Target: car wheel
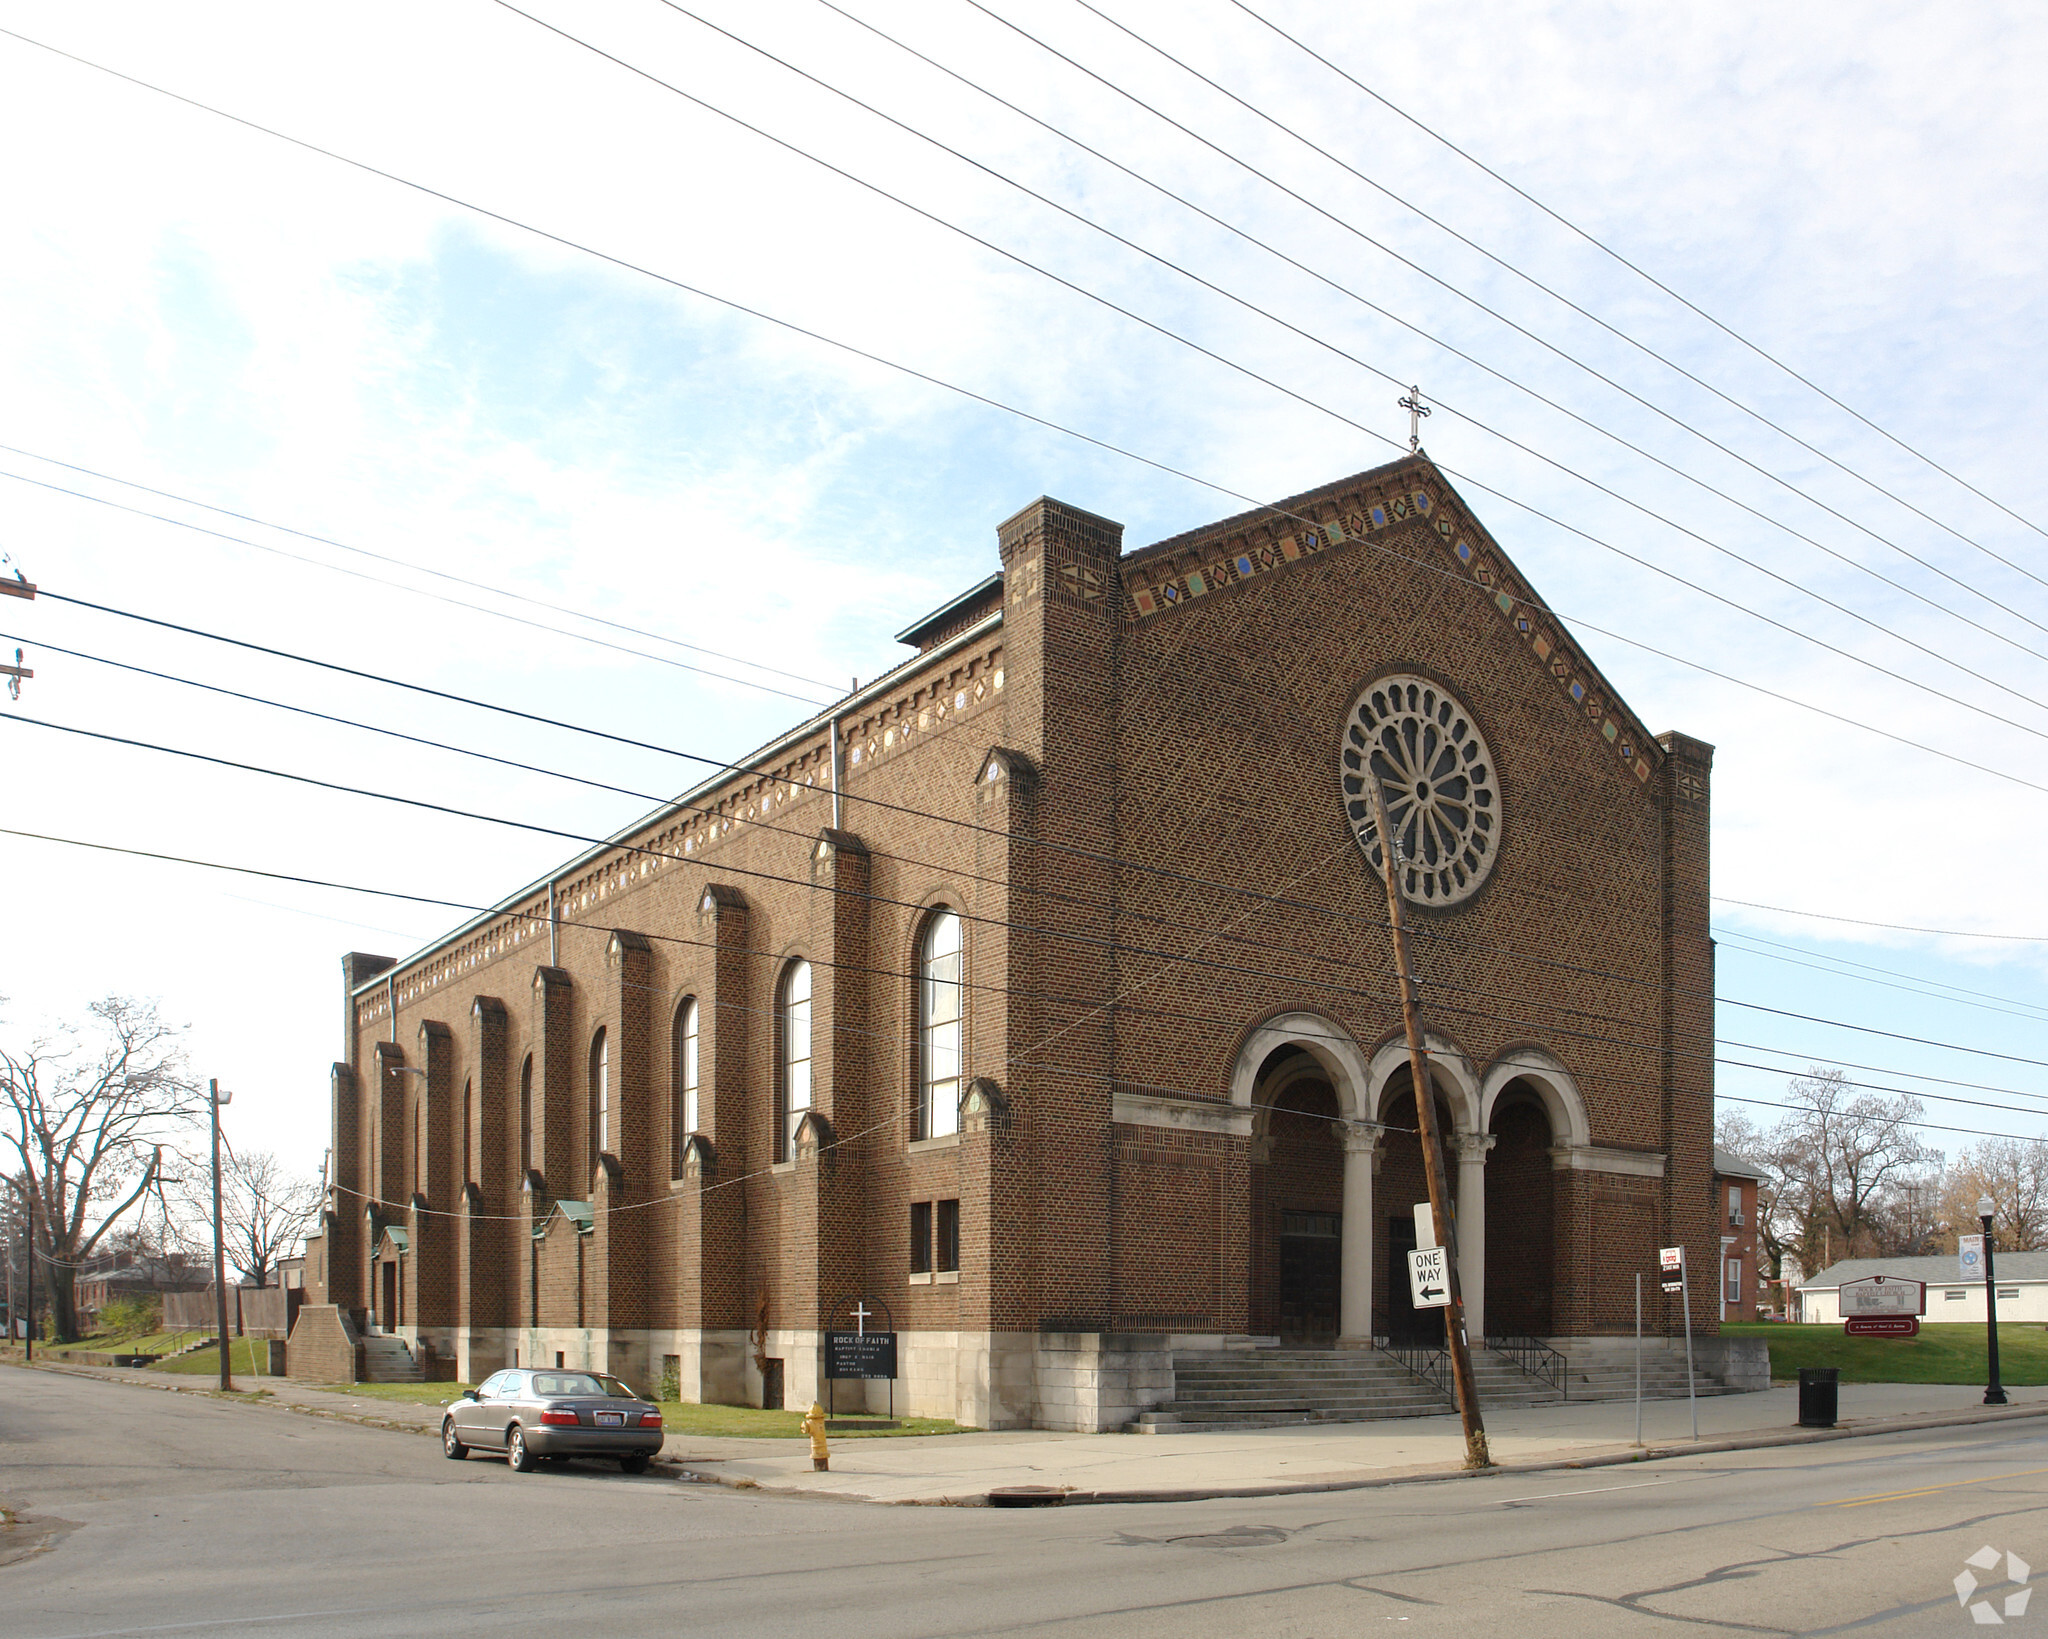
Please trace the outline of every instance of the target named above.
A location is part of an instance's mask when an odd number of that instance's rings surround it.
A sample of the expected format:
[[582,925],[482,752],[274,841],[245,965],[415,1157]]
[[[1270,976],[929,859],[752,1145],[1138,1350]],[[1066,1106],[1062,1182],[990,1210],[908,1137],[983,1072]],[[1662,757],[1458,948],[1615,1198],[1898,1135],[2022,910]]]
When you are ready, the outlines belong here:
[[650,1454],[642,1452],[627,1455],[620,1457],[620,1467],[627,1475],[639,1475],[645,1473],[649,1466]]
[[536,1458],[529,1450],[522,1430],[515,1425],[510,1432],[507,1445],[508,1463],[512,1470],[522,1473],[532,1472],[538,1465]]
[[459,1438],[452,1418],[444,1418],[441,1432],[444,1454],[449,1460],[462,1460],[468,1455],[468,1448]]

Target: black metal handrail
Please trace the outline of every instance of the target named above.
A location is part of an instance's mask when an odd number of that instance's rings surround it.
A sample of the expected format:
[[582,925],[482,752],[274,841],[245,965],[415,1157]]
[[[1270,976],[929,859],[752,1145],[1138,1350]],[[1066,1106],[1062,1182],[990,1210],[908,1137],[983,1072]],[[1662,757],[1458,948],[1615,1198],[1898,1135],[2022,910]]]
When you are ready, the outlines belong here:
[[1487,1337],[1486,1346],[1495,1352],[1512,1359],[1521,1370],[1559,1390],[1561,1395],[1568,1399],[1568,1363],[1565,1356],[1536,1337],[1516,1334]]
[[1447,1348],[1441,1345],[1434,1346],[1405,1339],[1395,1340],[1386,1310],[1375,1308],[1372,1342],[1375,1349],[1387,1355],[1411,1374],[1447,1397],[1456,1399],[1450,1383],[1450,1366]]

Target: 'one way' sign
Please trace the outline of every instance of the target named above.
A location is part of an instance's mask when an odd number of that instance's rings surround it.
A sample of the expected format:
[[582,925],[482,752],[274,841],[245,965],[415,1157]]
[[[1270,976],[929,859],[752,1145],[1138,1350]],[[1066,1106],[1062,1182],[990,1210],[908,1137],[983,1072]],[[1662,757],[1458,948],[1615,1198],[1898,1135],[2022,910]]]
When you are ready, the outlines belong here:
[[1447,1307],[1449,1302],[1449,1286],[1447,1268],[1447,1248],[1438,1246],[1412,1250],[1408,1254],[1412,1298],[1415,1308]]

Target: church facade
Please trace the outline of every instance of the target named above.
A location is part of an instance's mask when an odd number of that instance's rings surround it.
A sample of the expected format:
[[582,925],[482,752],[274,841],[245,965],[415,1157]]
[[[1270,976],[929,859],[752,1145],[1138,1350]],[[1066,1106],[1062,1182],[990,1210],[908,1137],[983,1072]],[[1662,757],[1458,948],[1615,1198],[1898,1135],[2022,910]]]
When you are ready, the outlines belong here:
[[[469,1382],[509,1364],[585,1364],[707,1401],[824,1400],[822,1331],[886,1324],[898,1338],[896,1409],[986,1427],[1111,1427],[1159,1393],[1142,1366],[1164,1347],[1263,1338],[1351,1347],[1429,1333],[1404,1276],[1424,1170],[1365,779],[1382,781],[1404,882],[1471,1335],[1581,1342],[1631,1325],[1637,1275],[1673,1244],[1715,1269],[1708,745],[1639,724],[1427,457],[1417,456],[1127,554],[1118,524],[1045,498],[998,527],[1001,572],[901,634],[916,654],[825,713],[405,962],[346,958],[344,1059],[334,1067],[330,1198],[292,1348],[323,1370],[337,1339],[392,1332]],[[1713,1280],[1692,1291],[1695,1328],[1715,1329]],[[886,1389],[841,1382],[842,1408]],[[1659,1328],[1678,1314],[1649,1282]]]

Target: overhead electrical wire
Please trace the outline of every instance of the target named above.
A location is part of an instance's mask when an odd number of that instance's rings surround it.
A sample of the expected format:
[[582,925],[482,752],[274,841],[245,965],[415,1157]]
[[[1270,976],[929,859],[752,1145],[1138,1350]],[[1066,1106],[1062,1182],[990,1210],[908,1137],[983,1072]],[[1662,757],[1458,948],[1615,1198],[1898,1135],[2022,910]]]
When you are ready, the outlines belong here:
[[[1898,448],[2035,533],[2048,537],[2048,530],[1996,499],[1922,450],[1905,441],[1687,297],[1626,256],[1406,110],[1241,0],[1229,0],[1230,4],[1312,58],[1436,142],[1501,184],[1570,232],[1687,309],[1743,347],[1873,431]],[[2000,558],[2006,566],[2044,585],[2048,583],[2022,566]]]
[[[550,599],[535,598],[489,582],[475,580],[421,563],[259,517],[15,445],[0,443],[0,451],[43,462],[66,470],[272,530],[534,607],[572,616],[577,619],[832,692],[840,692],[837,684],[794,673],[742,656],[731,655],[657,631],[624,623]],[[583,638],[584,634],[542,626],[561,635]],[[167,522],[182,522],[153,512],[141,515]],[[65,490],[69,493],[98,501],[84,492]],[[387,585],[413,591],[397,582],[383,581]],[[463,603],[457,606],[474,609],[479,606]]]
[[[1393,192],[1362,171],[1275,117],[1270,111],[1233,92],[1099,8],[1088,0],[1074,0],[1075,4],[1288,137],[1337,166],[1361,182],[1455,238],[1485,258],[1706,391],[1937,528],[2045,587],[2048,581],[1995,552],[1953,526],[1860,473],[1833,456],[1605,320],[1443,222],[1412,201]],[[1021,34],[1025,32],[978,0],[965,0],[968,5]],[[1417,270],[1463,298],[1464,293],[1417,266]],[[1524,329],[1523,333],[1546,347],[1551,345]],[[1985,500],[2005,511],[2004,507],[1986,495]],[[2018,519],[2029,528],[2038,528],[2024,519]]]
[[[665,863],[683,863],[679,854],[616,840],[605,841],[532,821],[464,809],[398,793],[356,786],[38,718],[8,715],[0,720],[165,754],[332,791],[577,842],[612,847],[623,853],[659,858]],[[1108,953],[1290,983],[1391,1005],[1391,996],[1298,973],[1279,973],[1074,931],[963,911],[958,912],[966,923],[994,925]],[[1914,1044],[2044,1068],[2048,1061],[1907,1035],[1720,996],[1719,1003],[1809,1023],[1815,1023]],[[1671,1052],[1664,1043],[1613,1038],[1545,1021],[1533,1021],[1435,1000],[1432,1012],[1474,1016],[1543,1030],[1548,1034],[1638,1051]],[[922,904],[868,891],[834,887],[822,891],[912,911],[922,909]],[[719,867],[726,875],[770,880],[805,887],[818,885],[727,862]],[[1195,948],[1212,946],[1223,934],[1211,929]],[[1352,846],[1348,837],[1330,859]],[[1436,989],[1471,990],[1438,982]],[[1337,962],[1337,966],[1356,970],[1356,962]],[[1251,915],[1265,907],[1254,905],[1244,914]]]
[[[621,258],[214,107],[11,30],[0,28],[0,34],[177,102],[552,242],[578,251],[938,387],[1248,503],[1256,509],[1316,526],[1315,522],[1240,492],[955,384]],[[1658,657],[1975,770],[2047,793],[2048,786],[1848,717],[1580,620],[1573,623],[1626,643]],[[1612,550],[1619,550],[1558,518],[1473,478],[1473,486],[1565,531]],[[1935,695],[1941,693],[1879,667],[1874,668]],[[1398,442],[1365,427],[1371,437],[1398,447]]]
[[[750,121],[507,0],[493,0],[501,8],[734,125],[1169,340],[1398,451],[1402,442],[1315,398],[1183,334]],[[1748,558],[1467,414],[1468,423],[1687,537],[1934,660],[2044,711],[2048,703]],[[1501,497],[1608,551],[1781,632],[2007,726],[2048,738],[2048,730],[2035,728],[1890,669],[1694,581],[1646,558],[1505,495]],[[1398,377],[1228,291],[1095,222],[887,116],[834,87],[825,88],[1099,232],[1395,386],[1403,385]],[[1441,470],[1466,479],[1490,494],[1499,490],[1445,465]],[[822,86],[814,75],[791,69]],[[661,0],[681,13],[675,0]]]
[[[207,869],[256,876],[265,879],[433,905],[458,910],[466,908],[461,902],[297,875],[118,846],[0,827],[0,834],[38,841]],[[2031,1135],[2002,1133],[1979,1129],[1968,1129],[1900,1118],[1896,1124],[1923,1130],[1939,1131],[1984,1138],[2040,1143],[2048,1139]],[[839,1136],[835,1147],[851,1145],[876,1133],[901,1124],[910,1117],[908,1110],[893,1110],[883,1119],[860,1131]],[[1796,1112],[1804,1106],[1717,1092],[1717,1101]],[[2014,1106],[1986,1104],[1980,1102],[1947,1098],[1943,1095],[1925,1095],[1939,1101],[1960,1103],[2018,1114],[2034,1113]],[[657,934],[649,936],[665,943],[711,946],[714,942],[694,940],[682,936]],[[851,1026],[855,1033],[895,1041],[904,1039],[901,1033],[868,1030],[859,1026]],[[620,1211],[650,1208],[673,1203],[669,1198],[659,1197],[616,1209]],[[605,930],[586,924],[570,922],[558,924],[565,933],[570,931],[600,934]],[[765,1173],[765,1168],[758,1173],[750,1173],[724,1179],[722,1183],[728,1186]],[[1029,1058],[1029,1049],[1024,1053],[1012,1055],[1005,1064],[1036,1062]],[[1288,1110],[1284,1112],[1320,1118],[1327,1112],[1302,1110]],[[1747,1066],[1783,1074],[1782,1068],[1770,1066]],[[363,1192],[338,1186],[364,1199],[374,1199]],[[1743,1061],[1716,1059],[1720,1064],[1742,1065]],[[1885,1089],[1909,1097],[1921,1096],[1896,1089]],[[1106,1007],[1121,1007],[1125,998],[1120,998]],[[983,985],[970,988],[1004,990],[1008,987],[992,987]],[[909,975],[897,973],[890,976],[908,981]],[[1057,1033],[1066,1034],[1085,1018]],[[1871,1084],[1846,1082],[1845,1085],[1867,1087]],[[821,965],[832,966],[845,965],[826,961]],[[438,1209],[427,1208],[428,1215],[435,1215]],[[1175,1091],[1161,1087],[1161,1091]]]
[[[1905,584],[1795,528],[1789,521],[1745,501],[1660,456],[1515,377],[1327,275],[1262,238],[1220,216],[1143,173],[1115,159],[1067,131],[1043,119],[849,11],[830,0],[817,0],[818,4],[937,71],[1179,205],[1393,323],[1591,431],[1610,440],[1677,477],[1704,490],[1768,526],[1778,530],[1853,569],[2036,659],[2048,659],[2047,654]],[[670,0],[659,0],[663,4],[698,23],[849,100],[865,110],[934,145],[972,165],[1100,231],[1109,231],[999,173],[880,111],[798,67]],[[1773,483],[1812,504],[1893,551],[1927,567],[1934,568],[1904,548],[1804,490],[1787,479],[1715,439],[1708,434],[1642,400],[1637,400],[1669,421]],[[1431,395],[1432,404],[1551,465],[1559,463],[1464,412],[1440,396]],[[1969,583],[1957,582],[1976,597],[2046,634],[2048,627]],[[1343,357],[1391,382],[1399,379],[1337,349]],[[1140,247],[1132,247],[1193,279],[1198,277]],[[1255,306],[1252,310],[1301,334],[1298,328]],[[1659,513],[1646,513],[1661,522],[1672,523]],[[1604,382],[1606,377],[1573,359]],[[1638,504],[1616,494],[1616,498],[1633,507]],[[1618,391],[1630,393],[1617,383],[1608,382]],[[1220,288],[1204,280],[1198,281],[1213,289]],[[1746,559],[1738,559],[1750,567],[1759,568]],[[1329,345],[1320,338],[1311,337],[1321,345]],[[1112,234],[1121,243],[1132,243]]]

